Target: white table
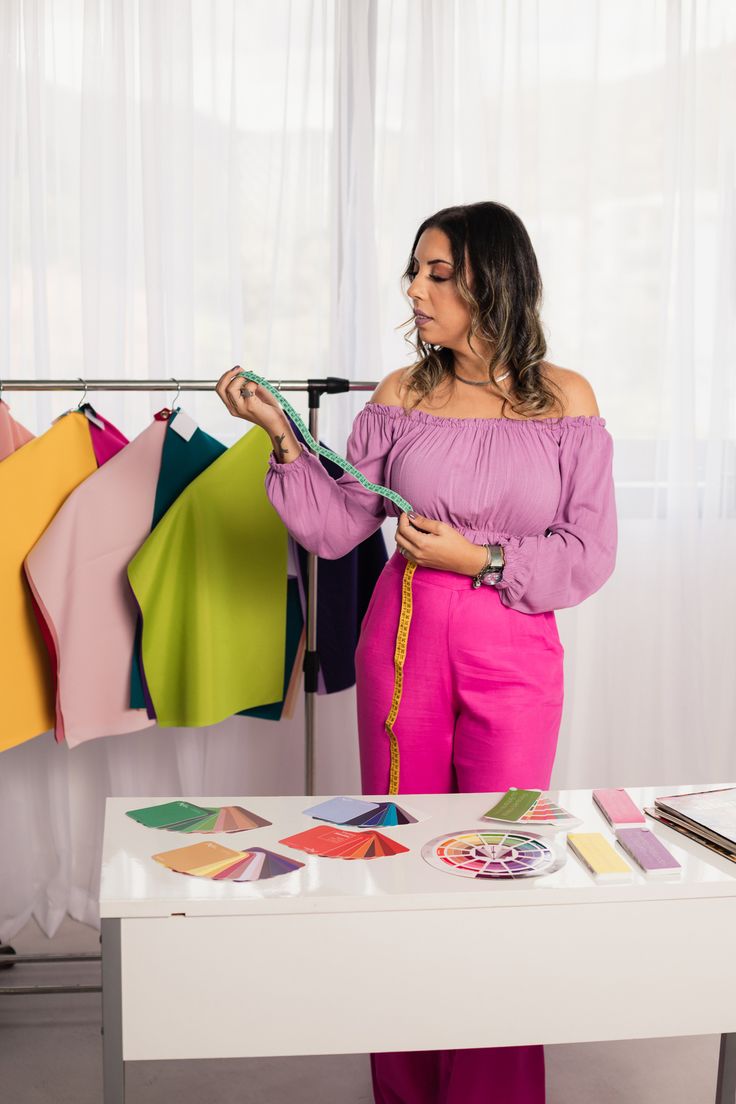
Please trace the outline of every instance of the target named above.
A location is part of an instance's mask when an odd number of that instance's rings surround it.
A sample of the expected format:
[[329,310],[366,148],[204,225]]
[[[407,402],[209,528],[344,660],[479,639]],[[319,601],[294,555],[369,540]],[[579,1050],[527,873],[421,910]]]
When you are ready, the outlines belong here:
[[[123,1103],[125,1062],[156,1059],[247,1057],[561,1043],[721,1033],[717,1104],[732,1104],[736,1096],[736,963],[732,942],[736,927],[736,865],[648,818],[648,823],[683,865],[679,874],[651,879],[636,871],[626,883],[597,885],[568,848],[566,865],[548,876],[496,882],[467,879],[432,868],[421,856],[421,844],[443,833],[492,825],[479,819],[500,794],[399,796],[398,802],[429,816],[418,823],[380,830],[407,845],[411,851],[391,857],[351,861],[310,856],[279,844],[279,839],[318,824],[303,813],[318,797],[189,797],[195,803],[213,806],[239,804],[273,821],[271,826],[231,835],[189,835],[146,828],[124,815],[127,810],[172,798],[107,800],[101,890],[105,1104]],[[210,838],[238,850],[261,845],[306,863],[294,873],[255,883],[215,882],[171,872],[151,859],[151,854]],[[551,798],[585,821],[576,831],[596,830],[614,838],[587,790],[549,791]],[[627,788],[638,806],[651,805],[657,795],[733,784]],[[530,985],[555,1000],[529,1000]],[[505,1011],[487,1011],[491,996]],[[192,1010],[217,1009],[214,1019]]]

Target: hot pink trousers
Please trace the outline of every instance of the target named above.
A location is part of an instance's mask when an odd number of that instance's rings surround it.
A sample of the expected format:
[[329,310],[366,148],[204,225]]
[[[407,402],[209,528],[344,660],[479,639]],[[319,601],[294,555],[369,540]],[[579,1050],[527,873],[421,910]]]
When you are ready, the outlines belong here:
[[[473,590],[471,577],[419,566],[412,579],[413,605],[399,714],[394,728],[400,747],[400,793],[499,792],[510,787],[548,789],[563,707],[563,656],[554,611],[530,615],[505,607],[495,588],[485,585]],[[530,1046],[380,1053],[370,1055],[375,1104],[543,1104],[546,1095],[543,1046]],[[363,620],[355,658],[362,793],[387,794],[389,784],[389,739],[383,726],[390,709],[394,682],[394,651],[405,559],[395,551],[380,576]]]

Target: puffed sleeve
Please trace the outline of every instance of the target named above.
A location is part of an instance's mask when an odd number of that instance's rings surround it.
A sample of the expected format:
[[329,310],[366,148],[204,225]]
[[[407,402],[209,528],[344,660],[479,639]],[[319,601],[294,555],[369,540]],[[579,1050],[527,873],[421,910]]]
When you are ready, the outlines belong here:
[[[293,538],[307,550],[325,559],[336,559],[345,555],[379,529],[386,516],[386,498],[367,489],[348,471],[335,480],[322,464],[319,457],[302,444],[300,455],[290,463],[278,462],[273,451],[269,454],[265,485],[267,496]],[[369,403],[356,415],[346,446],[346,459],[373,483],[384,485],[385,460],[392,443],[392,423]]]
[[554,519],[543,534],[503,540],[505,565],[502,579],[496,584],[502,604],[522,612],[537,613],[576,605],[599,589],[614,571],[617,546],[617,518],[612,467],[613,439],[600,416],[580,416],[566,421],[561,431],[559,449],[561,493]]

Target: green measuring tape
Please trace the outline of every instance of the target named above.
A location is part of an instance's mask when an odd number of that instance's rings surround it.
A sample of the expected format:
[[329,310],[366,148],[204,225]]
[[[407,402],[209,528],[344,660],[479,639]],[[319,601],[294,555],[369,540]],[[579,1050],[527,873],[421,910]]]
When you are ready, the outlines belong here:
[[[397,717],[403,688],[403,669],[406,656],[409,627],[413,610],[412,589],[412,578],[418,565],[407,560],[402,581],[402,600],[394,656],[395,673],[391,708],[384,725],[390,740],[390,751],[389,794],[398,794],[400,761],[398,741],[393,728]],[[412,506],[396,492],[381,485],[370,482],[367,477],[345,459],[330,449],[320,445],[312,436],[299,415],[290,404],[268,381],[251,371],[242,370],[238,376],[262,386],[275,397],[297,426],[312,449],[319,454],[329,459],[358,480],[366,489],[389,499],[403,511],[409,513],[413,511]]]

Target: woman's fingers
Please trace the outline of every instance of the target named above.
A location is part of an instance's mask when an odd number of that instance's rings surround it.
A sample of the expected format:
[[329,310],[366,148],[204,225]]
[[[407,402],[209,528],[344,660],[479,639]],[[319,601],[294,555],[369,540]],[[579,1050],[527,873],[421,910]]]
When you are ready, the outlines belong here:
[[416,530],[412,530],[409,524],[406,514],[403,511],[400,516],[395,536],[397,546],[407,551],[412,558],[416,559],[421,550],[419,546],[412,538],[411,534],[416,532]]
[[231,414],[238,417],[238,412],[231,389],[234,380],[238,379],[241,370],[239,364],[223,374],[216,385],[215,390],[228,409]]

